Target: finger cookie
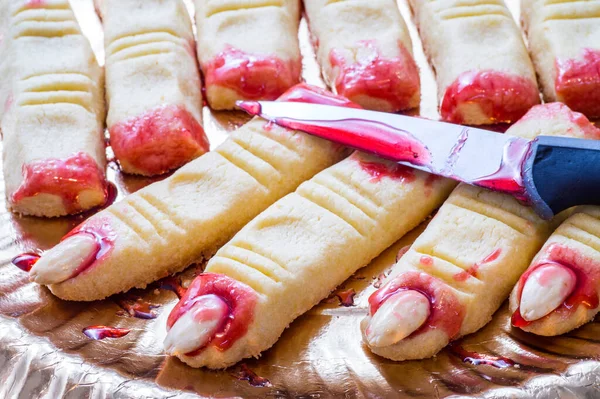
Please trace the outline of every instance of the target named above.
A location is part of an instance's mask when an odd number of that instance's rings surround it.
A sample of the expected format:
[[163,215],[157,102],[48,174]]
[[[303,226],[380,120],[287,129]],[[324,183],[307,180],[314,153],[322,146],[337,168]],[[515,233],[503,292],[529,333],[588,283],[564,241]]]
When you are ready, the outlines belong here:
[[444,120],[456,123],[476,125],[515,121],[525,114],[530,108],[540,102],[534,70],[523,41],[521,34],[508,9],[501,0],[410,0],[425,50],[436,72],[441,115]]
[[5,1],[0,19],[2,34],[0,69],[0,125],[4,140],[4,175],[8,204],[12,211],[23,214],[50,217],[77,213],[105,203],[107,196],[107,187],[105,177],[105,153],[103,132],[104,122],[103,73],[96,61],[88,41],[83,35],[67,0],[45,0],[41,1]]
[[[48,286],[55,295],[63,299],[88,301],[100,299],[136,287],[142,287],[172,273],[182,270],[190,264],[212,254],[249,221],[277,200],[292,191],[303,181],[338,161],[345,155],[345,150],[338,145],[300,133],[273,126],[261,119],[256,118],[231,134],[230,138],[217,148],[185,166],[167,179],[153,184],[131,195],[93,216],[66,236],[60,244],[43,254],[31,271],[30,277],[34,281]],[[292,89],[281,98],[285,100],[312,102],[324,104],[354,106],[346,100],[307,86],[299,86]]]
[[521,2],[523,21],[528,34],[529,46],[546,101],[559,101],[565,103],[572,109],[583,113],[590,118],[600,117],[600,24],[598,19],[600,15],[600,0],[578,1],[566,1],[530,0]]
[[127,173],[146,175],[158,175],[179,167],[209,150],[209,143],[202,127],[202,100],[200,76],[194,51],[195,45],[190,16],[181,0],[166,1],[156,0],[104,0],[101,7],[105,36],[106,68],[108,112],[107,120],[112,148],[123,171]]
[[[550,233],[550,223],[539,218],[532,209],[508,195],[472,186],[461,184],[451,195],[428,226],[393,268],[384,285],[369,297],[369,314],[361,323],[363,339],[374,353],[393,360],[421,359],[433,356],[453,340],[476,331],[489,322],[493,314],[509,295],[510,291]],[[542,133],[546,135],[566,135],[572,137],[590,137],[589,122],[580,114],[574,113],[562,104],[537,105],[506,133],[530,139]]]
[[194,367],[224,368],[248,357],[255,357],[273,345],[292,321],[322,300],[337,286],[420,223],[443,201],[457,183],[360,153],[356,154],[322,172],[303,184],[293,193],[278,201],[246,226],[210,260],[203,274],[196,278],[185,295],[171,313],[168,320],[168,332],[165,342],[166,351]]
[[333,90],[366,108],[380,111],[395,112],[417,107],[420,101],[420,83],[418,69],[412,55],[412,43],[405,23],[394,0],[369,0],[333,2],[324,0],[305,0],[304,4],[319,63],[326,81]]
[[273,100],[277,98],[290,87],[300,82],[302,68],[298,38],[298,29],[300,18],[300,0],[196,0],[196,23],[198,35],[198,57],[205,79],[207,100],[211,108],[218,110],[235,108],[236,100]]
[[513,314],[512,319],[513,326],[538,335],[553,336],[566,333],[594,319],[600,308],[599,298],[600,292],[600,207],[581,207],[577,212],[560,225],[534,259],[529,268],[522,276],[512,292],[510,299],[510,309]]

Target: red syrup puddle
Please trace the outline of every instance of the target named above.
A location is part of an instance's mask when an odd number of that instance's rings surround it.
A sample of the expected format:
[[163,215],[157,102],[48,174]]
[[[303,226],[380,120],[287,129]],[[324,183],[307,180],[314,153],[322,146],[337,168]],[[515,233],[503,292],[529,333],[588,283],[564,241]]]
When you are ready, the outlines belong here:
[[141,319],[154,319],[158,316],[155,310],[161,306],[159,305],[150,303],[144,300],[140,297],[131,293],[127,293],[118,296],[115,300],[116,302],[129,316],[134,317]]
[[357,43],[359,57],[355,63],[349,64],[343,52],[337,49],[332,49],[329,56],[329,61],[333,68],[340,70],[335,82],[336,93],[348,98],[357,98],[361,96],[366,96],[385,101],[389,112],[395,112],[409,108],[414,97],[418,95],[420,88],[420,82],[417,65],[402,43],[399,43],[400,55],[394,58],[383,58],[375,40],[365,40]]
[[572,109],[583,113],[590,117],[595,117],[600,116],[600,50],[585,48],[581,59],[555,60],[555,66],[557,73],[555,81],[555,86],[557,94],[561,99],[560,101],[565,103]]
[[388,177],[393,179],[406,181],[408,183],[413,182],[416,178],[414,170],[406,166],[397,164],[389,165],[378,162],[370,162],[359,160],[360,167],[370,175],[371,175],[371,182],[379,182],[384,177]]
[[300,82],[302,65],[300,60],[290,60],[286,61],[274,56],[265,56],[246,53],[229,45],[225,50],[218,54],[209,62],[203,65],[203,69],[206,87],[219,86],[233,90],[245,99],[256,100],[274,100],[291,87]]
[[489,355],[468,351],[457,343],[451,343],[448,348],[450,353],[460,358],[465,363],[469,363],[475,366],[486,365],[501,369],[513,367],[520,368],[520,365],[507,357]]
[[336,295],[339,300],[341,306],[346,307],[350,307],[355,306],[354,299],[354,298],[356,294],[355,289],[351,288],[347,290],[346,290],[336,293]]
[[[229,316],[218,331],[207,345],[213,345],[220,350],[225,350],[232,346],[239,338],[245,335],[249,326],[254,319],[254,310],[257,300],[257,293],[248,286],[224,275],[212,273],[203,273],[196,277],[190,285],[186,293],[171,312],[167,321],[167,326],[169,330],[177,320],[185,313],[189,311],[199,300],[208,295],[214,295],[226,303],[230,310]],[[186,354],[188,356],[196,356],[205,348],[203,347]]]
[[22,170],[23,180],[18,189],[10,195],[11,202],[16,203],[24,199],[42,194],[48,194],[60,197],[68,214],[78,213],[82,210],[78,199],[82,191],[102,191],[106,197],[106,182],[105,175],[96,162],[88,153],[80,152],[66,158],[50,158],[34,161],[24,165]]
[[425,273],[410,271],[401,274],[388,281],[384,286],[373,293],[369,298],[369,311],[370,315],[374,315],[382,304],[391,296],[401,291],[408,290],[415,290],[426,296],[429,300],[431,305],[429,317],[421,327],[409,336],[412,337],[430,329],[440,329],[446,333],[450,340],[459,333],[465,314],[465,308],[451,290],[443,283],[439,280]]
[[498,259],[502,251],[499,247],[481,261],[476,263],[466,270],[455,274],[453,277],[455,281],[462,282],[466,281],[469,277],[477,277],[478,271],[481,266],[494,261]]
[[184,164],[209,150],[210,145],[203,128],[193,115],[182,106],[161,106],[123,122],[110,126],[110,143],[116,157],[122,165],[127,165],[149,175],[158,175],[163,174]]
[[440,109],[443,120],[454,123],[460,124],[464,123],[461,106],[474,104],[478,104],[483,114],[493,123],[510,123],[518,120],[533,106],[540,103],[539,93],[535,84],[529,80],[519,76],[514,76],[495,71],[467,71],[460,75],[446,90]]
[[108,338],[120,338],[126,336],[131,331],[130,329],[110,327],[106,326],[90,326],[83,329],[82,332],[89,338],[96,340],[102,340]]
[[159,289],[171,291],[175,293],[180,300],[186,293],[187,289],[182,286],[181,278],[172,276],[170,276],[160,280],[157,284]]
[[25,272],[29,272],[35,264],[40,258],[41,256],[37,254],[31,253],[25,253],[20,255],[19,255],[12,259],[13,266],[14,265]]
[[[544,250],[547,254],[544,259],[534,266],[529,268],[521,277],[518,284],[517,299],[520,304],[523,287],[526,281],[535,270],[546,265],[553,264],[567,268],[576,276],[576,283],[575,287],[571,293],[560,306],[550,313],[559,312],[565,316],[574,311],[580,306],[584,306],[589,309],[596,309],[600,304],[600,299],[598,295],[596,287],[600,284],[600,265],[594,264],[588,268],[584,267],[586,263],[593,263],[592,260],[581,255],[576,251],[570,248],[556,244],[554,244]],[[511,318],[512,325],[519,328],[526,327],[538,320],[542,320],[543,318],[533,321],[527,321],[521,316],[520,307],[513,314]]]
[[244,381],[248,381],[249,384],[254,387],[272,387],[271,382],[267,379],[258,375],[250,369],[245,363],[240,365],[240,371],[232,375],[239,380]]

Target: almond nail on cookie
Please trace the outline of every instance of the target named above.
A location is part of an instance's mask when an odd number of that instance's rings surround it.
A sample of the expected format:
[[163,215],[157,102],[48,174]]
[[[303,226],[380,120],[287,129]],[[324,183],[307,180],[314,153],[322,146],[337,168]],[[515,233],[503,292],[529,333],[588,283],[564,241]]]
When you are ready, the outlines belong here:
[[[167,351],[193,367],[224,368],[245,358],[256,357],[273,345],[291,322],[325,298],[341,283],[420,223],[439,206],[456,185],[454,181],[437,177],[359,152],[327,169],[299,186],[295,192],[279,200],[249,223],[208,262],[205,273],[198,276],[169,316],[165,346]],[[216,296],[228,304],[229,313],[215,313],[208,319],[186,315],[198,311],[195,305],[208,296]],[[416,292],[402,295],[404,299],[419,306],[414,312],[421,320],[427,317],[423,295]],[[385,329],[386,317],[404,309],[389,302],[378,322]],[[382,343],[392,339],[385,332],[372,340]],[[194,324],[221,326],[216,329],[199,327]],[[183,325],[194,334],[182,334]],[[403,332],[394,332],[395,338]],[[411,319],[413,325],[419,322]]]
[[163,1],[157,0],[103,0],[101,7],[105,37],[106,69],[106,88],[108,108],[107,122],[110,136],[110,143],[123,172],[149,176],[162,174],[177,168],[208,151],[209,143],[202,126],[202,100],[200,75],[195,55],[195,43],[190,16],[182,0]]
[[397,3],[392,0],[368,0],[335,2],[323,0],[305,0],[304,5],[313,41],[324,78],[333,90],[368,109],[391,112],[395,112],[418,107],[420,100],[420,81],[418,68],[412,56],[412,44],[407,27],[398,9]]
[[546,101],[560,101],[569,106],[572,110],[580,112],[591,118],[600,117],[600,25],[597,18],[600,14],[600,0],[580,1],[560,1],[530,0],[521,2],[521,11],[523,23],[527,33],[530,50]]
[[205,79],[207,100],[211,108],[218,110],[235,109],[237,100],[274,100],[292,86],[300,82],[302,67],[298,37],[301,4],[299,0],[195,0],[198,44],[197,49],[198,57]]
[[[136,287],[140,288],[167,275],[180,271],[192,263],[211,255],[249,221],[277,200],[297,188],[300,183],[343,158],[348,153],[338,145],[297,132],[273,126],[258,117],[231,134],[230,138],[214,150],[189,163],[167,179],[153,184],[125,198],[93,216],[69,233],[60,244],[44,253],[31,271],[32,280],[49,286],[50,290],[61,299],[86,301],[97,300]],[[322,90],[302,85],[292,89],[281,98],[286,100],[352,106],[346,99],[334,96]]]
[[517,121],[532,107],[540,102],[535,73],[520,31],[506,5],[501,0],[442,0],[438,1],[420,0],[410,0],[425,51],[429,57],[436,74],[442,119],[450,122],[473,125],[478,125]]
[[[433,356],[450,342],[480,329],[491,320],[493,314],[506,299],[514,286],[550,233],[550,223],[539,218],[532,209],[508,195],[472,186],[461,184],[450,196],[424,231],[393,268],[382,287],[373,293],[369,299],[369,315],[360,323],[365,342],[375,354],[394,360],[422,359]],[[538,105],[508,130],[509,134],[530,139],[540,134],[587,138],[597,138],[598,134],[583,115],[571,111],[562,104]],[[561,295],[572,287],[571,274],[546,270],[562,279],[550,289]],[[527,288],[527,293],[536,293],[540,282],[548,279],[542,276],[542,280],[533,280]]]
[[0,45],[0,123],[4,144],[4,176],[8,206],[14,212],[33,216],[55,217],[78,213],[103,204],[107,198],[107,186],[105,178],[104,117],[103,72],[97,63],[88,41],[83,35],[67,0],[47,0],[35,2],[23,1],[4,2],[0,18],[2,39]]

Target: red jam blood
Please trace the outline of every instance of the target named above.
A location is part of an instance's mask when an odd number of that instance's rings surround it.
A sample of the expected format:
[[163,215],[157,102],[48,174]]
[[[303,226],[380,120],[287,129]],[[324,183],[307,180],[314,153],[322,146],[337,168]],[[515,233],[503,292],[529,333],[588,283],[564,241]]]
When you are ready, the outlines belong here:
[[275,100],[288,89],[300,81],[302,65],[300,60],[293,60],[285,61],[277,57],[249,54],[232,47],[228,47],[211,61],[202,66],[207,87],[216,86],[224,87],[232,90],[239,94],[242,98],[250,100]]
[[382,304],[391,296],[403,290],[414,290],[419,292],[429,298],[431,306],[430,310],[430,314],[426,322],[416,331],[411,336],[424,332],[430,329],[440,329],[445,332],[450,340],[457,336],[460,330],[465,314],[465,309],[451,290],[441,281],[424,273],[409,271],[401,274],[395,277],[388,282],[380,289],[374,292],[369,299],[369,311],[371,315],[374,315]]
[[41,8],[45,6],[46,5],[46,1],[44,0],[28,0],[26,4],[26,7],[29,8]]
[[108,338],[120,338],[126,336],[131,330],[123,328],[119,328],[104,326],[90,326],[83,329],[82,332],[88,337],[94,340],[102,340]]
[[355,290],[351,288],[347,290],[346,290],[336,293],[336,295],[340,301],[340,305],[344,307],[350,307],[355,306],[354,302],[354,298],[356,294]]
[[208,140],[202,127],[192,114],[181,106],[162,106],[124,122],[116,124],[110,128],[110,143],[115,154],[119,161],[147,175],[158,175],[179,167],[198,156],[208,151],[210,147]]
[[181,279],[173,276],[168,277],[163,279],[158,282],[158,285],[160,289],[168,290],[174,292],[180,300],[185,294],[187,289],[182,286]]
[[516,367],[517,363],[510,359],[505,357],[488,355],[475,352],[467,351],[463,347],[456,343],[454,343],[449,345],[449,351],[454,355],[460,358],[465,363],[469,363],[475,366],[486,365],[501,369],[512,367]]
[[600,116],[600,51],[592,49],[584,49],[581,59],[556,60],[555,62],[557,73],[555,81],[555,88],[560,101],[565,103],[572,109],[583,113],[590,117],[596,117]]
[[533,82],[522,77],[508,75],[504,73],[492,71],[469,71],[460,75],[455,82],[447,88],[440,109],[442,118],[446,121],[461,124],[465,122],[461,111],[461,105],[477,104],[485,116],[489,118],[490,123],[510,123],[519,119],[533,106],[540,102],[538,89]]
[[[215,295],[226,303],[231,310],[228,319],[207,345],[213,345],[220,350],[225,350],[232,346],[236,340],[245,335],[250,324],[254,318],[254,310],[257,300],[257,293],[250,287],[224,275],[212,273],[204,273],[196,277],[181,300],[177,304],[170,314],[167,323],[168,330],[185,313],[191,309],[198,301],[200,297],[208,295]],[[185,355],[196,356],[203,348]]]
[[131,293],[127,293],[119,296],[116,300],[117,304],[130,316],[142,319],[154,319],[158,316],[155,310],[161,306],[146,301],[142,298]]
[[[554,102],[536,106],[531,109],[519,122],[534,119],[544,119],[549,120],[563,118],[568,120],[580,128],[583,133],[584,138],[597,140],[600,139],[600,129],[593,125],[586,116],[581,113],[572,111],[569,107],[562,103]],[[576,136],[571,126],[564,131],[569,136]]]
[[294,102],[299,102],[315,104],[328,105],[351,108],[362,109],[360,105],[356,104],[344,97],[336,95],[324,89],[306,84],[302,83],[291,88],[280,97],[277,101]]
[[86,190],[103,192],[106,199],[107,186],[104,173],[93,158],[88,153],[80,152],[67,158],[60,159],[52,158],[30,162],[22,167],[23,181],[19,188],[11,196],[11,202],[16,203],[26,198],[33,197],[40,194],[48,194],[55,195],[61,198],[67,213],[75,213],[83,210],[79,202],[79,195]]
[[35,264],[40,258],[41,256],[37,254],[31,253],[24,253],[13,258],[12,263],[20,269],[26,272],[29,272]]
[[248,381],[248,383],[254,387],[270,387],[272,386],[271,382],[267,379],[259,376],[254,372],[245,364],[241,364],[239,372],[234,376],[238,379]]
[[413,58],[403,45],[399,42],[400,55],[393,58],[383,58],[374,40],[358,42],[357,59],[355,63],[348,63],[347,58],[353,58],[352,54],[345,55],[350,50],[342,51],[334,48],[330,53],[329,60],[331,65],[338,73],[335,83],[336,93],[360,103],[360,96],[383,100],[387,103],[387,112],[397,112],[411,107],[413,99],[420,94],[420,80],[417,66]]
[[423,255],[420,258],[419,263],[425,266],[432,266],[433,264],[433,258],[429,256]]
[[456,281],[462,282],[466,281],[469,277],[477,277],[478,271],[481,266],[494,261],[498,259],[502,251],[499,247],[498,249],[494,250],[491,254],[487,256],[481,261],[473,265],[466,270],[455,274],[453,277]]
[[406,166],[398,164],[390,165],[378,162],[370,162],[359,160],[360,167],[371,176],[371,182],[379,182],[384,177],[398,180],[402,180],[409,183],[415,180],[414,170]]
[[[558,312],[562,317],[567,317],[581,305],[589,309],[596,309],[600,304],[598,293],[598,288],[600,285],[600,264],[582,255],[576,251],[568,247],[556,244],[554,244],[544,250],[546,255],[537,262],[537,264],[529,268],[521,277],[518,284],[517,299],[520,304],[523,287],[525,283],[531,274],[538,268],[551,264],[559,265],[568,269],[576,276],[576,283],[575,287],[571,293],[560,306],[551,313]],[[516,327],[526,327],[535,321],[528,321],[522,318],[519,307],[512,316],[512,325]]]

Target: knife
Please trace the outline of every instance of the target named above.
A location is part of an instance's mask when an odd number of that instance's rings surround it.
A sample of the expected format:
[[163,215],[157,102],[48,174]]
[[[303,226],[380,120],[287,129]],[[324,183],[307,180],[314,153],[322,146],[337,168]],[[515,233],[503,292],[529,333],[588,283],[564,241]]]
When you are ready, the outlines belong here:
[[294,102],[240,101],[237,105],[251,115],[257,115],[280,126],[301,131],[394,161],[404,165],[463,182],[510,194],[518,199],[531,205],[538,214],[548,220],[561,211],[576,205],[600,205],[600,141],[548,136],[540,136],[533,140],[529,140],[471,127],[401,115],[350,108]]

